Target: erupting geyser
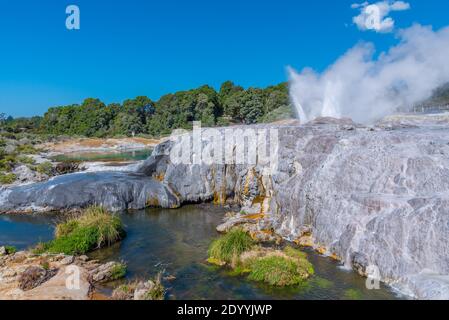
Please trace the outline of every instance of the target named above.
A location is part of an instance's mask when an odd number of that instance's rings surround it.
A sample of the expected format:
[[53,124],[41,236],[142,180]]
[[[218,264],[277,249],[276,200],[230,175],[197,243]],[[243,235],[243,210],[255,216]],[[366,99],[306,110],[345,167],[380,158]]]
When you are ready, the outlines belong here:
[[449,81],[449,64],[447,58],[449,54],[449,26],[435,32],[429,27],[415,25],[407,29],[398,32],[399,44],[375,57],[374,45],[367,43],[358,44],[347,52],[321,74],[307,68],[299,73],[289,67],[290,81],[290,95],[298,116],[302,123],[324,116],[340,118],[347,117],[361,123],[371,123],[394,112],[399,108],[407,108],[431,96],[433,90]]

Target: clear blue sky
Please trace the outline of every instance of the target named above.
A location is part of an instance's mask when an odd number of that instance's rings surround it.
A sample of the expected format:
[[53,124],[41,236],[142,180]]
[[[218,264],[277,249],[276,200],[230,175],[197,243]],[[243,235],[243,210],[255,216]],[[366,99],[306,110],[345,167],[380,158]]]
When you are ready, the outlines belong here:
[[[373,41],[379,50],[384,50],[395,42],[394,34],[379,34],[359,31],[352,23],[352,17],[358,13],[350,7],[354,0],[324,0],[320,1],[290,0],[122,0],[0,0],[0,111],[15,116],[27,116],[45,113],[48,107],[81,102],[85,97],[97,97],[108,103],[145,94],[156,101],[163,94],[207,84],[217,87],[227,79],[246,87],[276,84],[287,80],[285,68],[290,65],[298,69],[308,66],[322,70],[360,40]],[[392,13],[398,27],[406,27],[415,22],[439,28],[449,24],[449,0],[409,0],[412,10]],[[70,4],[77,4],[81,11],[81,31],[70,31],[65,28],[65,7]]]

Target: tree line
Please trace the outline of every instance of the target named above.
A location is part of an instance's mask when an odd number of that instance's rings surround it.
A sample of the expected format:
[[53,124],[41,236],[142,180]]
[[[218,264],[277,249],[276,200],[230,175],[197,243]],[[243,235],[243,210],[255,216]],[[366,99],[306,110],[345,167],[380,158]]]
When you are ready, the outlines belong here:
[[207,85],[191,90],[178,92],[165,95],[157,101],[152,101],[149,97],[142,96],[124,101],[122,104],[112,103],[107,105],[98,99],[90,98],[83,101],[80,105],[76,104],[51,108],[41,117],[23,118],[13,119],[4,115],[0,120],[3,130],[10,131],[16,131],[25,130],[37,133],[57,135],[76,135],[90,137],[102,137],[124,135],[128,136],[132,135],[145,134],[155,136],[170,134],[173,129],[190,129],[193,121],[201,121],[203,126],[224,126],[236,123],[251,124],[261,122],[269,122],[292,116],[289,98],[287,82],[262,89],[258,88],[245,89],[229,81],[222,84],[218,92],[213,88]]

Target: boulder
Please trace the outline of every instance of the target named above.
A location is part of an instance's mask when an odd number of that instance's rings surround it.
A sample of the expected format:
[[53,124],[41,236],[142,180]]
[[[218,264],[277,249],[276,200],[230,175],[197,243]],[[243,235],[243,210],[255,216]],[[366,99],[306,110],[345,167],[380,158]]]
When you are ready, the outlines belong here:
[[39,286],[47,281],[53,277],[58,272],[55,270],[47,270],[42,267],[34,266],[30,266],[20,275],[19,282],[19,288],[24,291],[31,290]]
[[118,268],[122,267],[122,263],[114,262],[112,262],[114,261],[103,264],[102,264],[92,270],[89,271],[90,278],[92,282],[97,283],[103,283],[115,280],[118,280],[114,277],[116,276],[114,271]]
[[20,165],[13,170],[13,173],[17,176],[17,180],[21,183],[30,183],[43,181],[48,179],[49,178],[47,175],[31,170],[28,166],[24,165]]
[[73,263],[75,259],[73,256],[68,256],[64,257],[61,261],[60,259],[60,264],[65,265],[69,265]]

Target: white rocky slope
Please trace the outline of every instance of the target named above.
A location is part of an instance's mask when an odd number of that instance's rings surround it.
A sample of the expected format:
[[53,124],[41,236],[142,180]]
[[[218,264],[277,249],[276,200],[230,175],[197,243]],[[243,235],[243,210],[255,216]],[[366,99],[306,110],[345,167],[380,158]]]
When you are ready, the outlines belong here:
[[[163,178],[183,201],[198,201],[213,199],[217,202],[223,202],[228,196],[232,196],[251,213],[264,213],[266,218],[259,224],[261,229],[273,227],[277,233],[290,240],[296,240],[311,233],[314,245],[331,255],[340,257],[347,267],[352,267],[363,275],[377,267],[382,280],[393,285],[406,293],[422,299],[449,299],[449,124],[443,119],[432,117],[415,119],[412,126],[408,118],[405,125],[400,122],[405,118],[392,119],[371,128],[356,125],[347,120],[321,119],[305,126],[279,126],[279,168],[277,172],[272,172],[262,165],[251,166],[213,165],[175,165],[157,158],[149,159],[141,171]],[[155,155],[168,153],[164,148],[158,148]]]
[[295,240],[311,236],[313,244],[329,254],[340,257],[347,267],[351,267],[365,275],[369,266],[378,267],[382,281],[390,283],[405,292],[421,299],[449,299],[449,124],[445,117],[414,117],[410,119],[398,116],[371,128],[355,125],[349,120],[321,119],[307,125],[278,125],[254,126],[249,128],[270,128],[279,130],[279,166],[276,171],[264,164],[259,163],[255,165],[173,164],[168,154],[173,146],[173,142],[166,142],[158,146],[151,157],[144,162],[136,174],[127,178],[125,173],[118,178],[114,174],[103,180],[101,176],[89,177],[87,188],[78,175],[76,181],[66,178],[34,186],[0,191],[0,211],[25,211],[30,208],[49,209],[65,209],[97,203],[113,209],[136,208],[152,205],[175,207],[183,203],[213,200],[217,203],[224,203],[229,199],[237,201],[250,213],[261,213],[265,218],[259,222],[260,229],[273,229],[286,239]]

